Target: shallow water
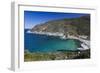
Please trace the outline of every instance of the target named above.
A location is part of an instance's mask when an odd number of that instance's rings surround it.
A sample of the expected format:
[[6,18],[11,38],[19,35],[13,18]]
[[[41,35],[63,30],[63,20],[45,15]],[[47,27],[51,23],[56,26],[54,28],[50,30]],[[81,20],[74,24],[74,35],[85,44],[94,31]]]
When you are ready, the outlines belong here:
[[50,36],[37,34],[29,33],[25,32],[28,30],[25,30],[24,41],[24,48],[30,51],[31,52],[54,52],[60,50],[70,50],[74,51],[79,50],[77,48],[79,47],[80,43],[79,41],[71,39],[65,39],[67,40],[63,39],[59,38],[60,37]]

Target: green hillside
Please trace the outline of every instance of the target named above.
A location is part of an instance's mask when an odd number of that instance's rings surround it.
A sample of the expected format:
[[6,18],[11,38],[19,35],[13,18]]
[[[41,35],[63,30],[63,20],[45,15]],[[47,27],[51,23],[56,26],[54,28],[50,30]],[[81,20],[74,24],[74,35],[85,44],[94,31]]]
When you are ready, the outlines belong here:
[[88,15],[86,16],[82,16],[77,18],[73,18],[67,19],[69,18],[64,19],[54,20],[50,21],[37,25],[31,29],[32,33],[34,31],[38,31],[41,32],[39,31],[46,32],[54,32],[52,33],[57,32],[63,33],[67,35],[67,34],[74,35],[85,35],[90,36],[90,16]]

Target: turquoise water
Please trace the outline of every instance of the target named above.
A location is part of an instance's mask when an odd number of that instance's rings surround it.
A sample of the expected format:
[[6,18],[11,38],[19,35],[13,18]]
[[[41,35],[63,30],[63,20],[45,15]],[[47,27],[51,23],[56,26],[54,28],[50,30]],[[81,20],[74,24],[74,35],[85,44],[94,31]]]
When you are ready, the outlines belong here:
[[70,51],[75,51],[79,49],[76,49],[80,46],[80,42],[76,40],[70,39],[65,39],[67,40],[63,39],[59,38],[61,37],[56,37],[52,36],[42,35],[30,33],[26,33],[27,30],[25,30],[24,41],[24,48],[30,51],[31,52],[53,52],[61,50]]

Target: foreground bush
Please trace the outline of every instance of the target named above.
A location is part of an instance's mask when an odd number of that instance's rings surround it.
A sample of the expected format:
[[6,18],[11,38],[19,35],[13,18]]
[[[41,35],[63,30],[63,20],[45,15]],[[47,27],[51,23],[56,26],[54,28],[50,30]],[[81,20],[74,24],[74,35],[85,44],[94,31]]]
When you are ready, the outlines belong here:
[[32,52],[32,53],[28,51],[25,50],[24,55],[24,61],[28,62],[29,61],[40,61],[53,60],[62,60],[75,59],[85,59],[90,58],[90,50],[80,51],[59,51],[55,52],[43,53],[38,53],[40,52],[36,53]]

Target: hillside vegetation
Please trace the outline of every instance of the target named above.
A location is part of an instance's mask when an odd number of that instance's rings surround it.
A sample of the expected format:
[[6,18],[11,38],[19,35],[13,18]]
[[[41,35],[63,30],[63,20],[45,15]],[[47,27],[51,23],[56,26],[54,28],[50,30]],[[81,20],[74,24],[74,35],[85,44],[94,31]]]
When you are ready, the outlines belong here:
[[40,24],[37,25],[32,28],[31,31],[36,31],[41,32],[39,31],[44,32],[58,32],[66,34],[77,35],[85,35],[90,36],[90,16],[88,15],[84,16],[83,16],[76,18],[72,18],[68,19],[68,18],[65,19],[53,20]]

